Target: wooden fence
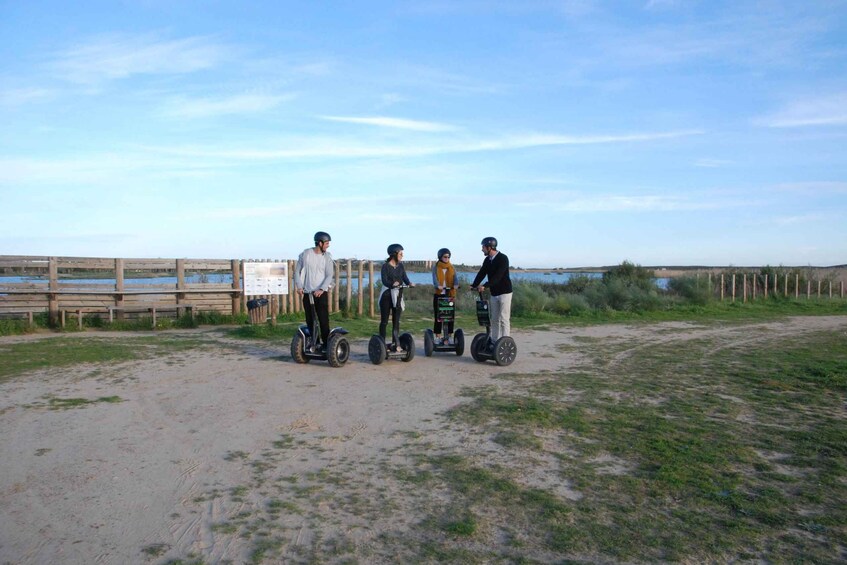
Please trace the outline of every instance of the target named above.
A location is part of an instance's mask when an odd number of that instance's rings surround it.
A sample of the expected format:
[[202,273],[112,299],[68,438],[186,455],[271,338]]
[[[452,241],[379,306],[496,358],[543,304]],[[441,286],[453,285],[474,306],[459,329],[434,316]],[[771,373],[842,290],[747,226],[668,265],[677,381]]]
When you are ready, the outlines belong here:
[[715,296],[719,297],[721,301],[729,300],[733,302],[737,300],[745,303],[749,300],[766,299],[770,297],[778,297],[800,299],[845,298],[845,281],[832,278],[822,279],[813,279],[807,275],[796,273],[775,273],[722,273],[718,275],[708,274],[707,284]]
[[[245,296],[241,285],[243,262],[258,260],[82,258],[72,257],[0,256],[0,316],[29,316],[30,322],[35,314],[48,312],[51,325],[63,323],[66,315],[74,315],[79,321],[87,314],[126,319],[149,315],[178,315],[182,312],[213,312],[236,315],[247,310],[248,299],[265,298],[268,303],[251,313],[251,319],[275,319],[275,314],[302,312],[302,300],[294,290],[293,277],[295,260],[259,260],[267,262],[288,262],[288,295]],[[375,316],[375,292],[374,265],[381,265],[381,261],[342,259],[336,261],[335,286],[330,293],[330,312],[351,311],[355,304],[356,314],[363,314],[366,302],[368,315]],[[353,296],[353,280],[358,281],[356,301]]]

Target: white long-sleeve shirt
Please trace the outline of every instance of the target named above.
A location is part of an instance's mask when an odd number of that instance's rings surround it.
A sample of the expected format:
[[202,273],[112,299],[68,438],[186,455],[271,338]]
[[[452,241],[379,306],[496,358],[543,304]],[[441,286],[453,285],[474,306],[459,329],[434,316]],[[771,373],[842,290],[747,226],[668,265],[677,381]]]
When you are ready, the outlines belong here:
[[315,253],[314,248],[307,248],[299,256],[297,262],[294,280],[296,288],[308,293],[318,290],[327,291],[332,288],[334,280],[334,263],[330,252],[320,253]]

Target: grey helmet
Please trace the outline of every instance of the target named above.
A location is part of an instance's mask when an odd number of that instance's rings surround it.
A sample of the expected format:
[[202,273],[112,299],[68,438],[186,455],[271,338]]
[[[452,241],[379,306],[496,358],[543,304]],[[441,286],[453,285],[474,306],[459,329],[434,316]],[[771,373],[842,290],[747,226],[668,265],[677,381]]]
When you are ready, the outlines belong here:
[[496,249],[498,243],[496,238],[492,237],[486,237],[481,240],[481,245],[487,247],[494,249]]
[[315,233],[314,238],[315,245],[316,245],[322,242],[328,242],[332,240],[330,236],[327,232],[319,231]]
[[397,243],[388,246],[387,251],[388,256],[389,254],[389,258],[394,257],[399,253],[399,252],[404,250],[403,246]]

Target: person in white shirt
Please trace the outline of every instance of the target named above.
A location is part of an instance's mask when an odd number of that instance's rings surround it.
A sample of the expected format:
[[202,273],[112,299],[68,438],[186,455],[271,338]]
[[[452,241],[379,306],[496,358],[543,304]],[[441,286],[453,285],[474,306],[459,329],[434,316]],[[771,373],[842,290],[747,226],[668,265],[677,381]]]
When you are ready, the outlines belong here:
[[[315,310],[320,327],[320,332],[322,348],[327,344],[329,333],[329,310],[328,291],[332,288],[334,279],[334,264],[331,254],[326,250],[330,247],[331,238],[328,233],[320,231],[314,234],[314,247],[305,249],[299,256],[296,264],[294,280],[296,291],[302,298],[306,294],[312,294],[314,298]],[[312,309],[308,305],[308,298],[304,298],[304,308],[307,326],[312,329],[313,319]]]

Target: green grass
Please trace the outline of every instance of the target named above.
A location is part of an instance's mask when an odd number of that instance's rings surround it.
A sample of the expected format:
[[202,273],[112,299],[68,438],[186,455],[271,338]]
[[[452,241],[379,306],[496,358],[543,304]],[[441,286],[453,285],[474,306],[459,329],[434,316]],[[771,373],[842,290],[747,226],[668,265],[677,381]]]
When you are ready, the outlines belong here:
[[115,364],[132,360],[166,355],[170,353],[194,349],[204,342],[199,339],[190,337],[172,336],[131,337],[113,338],[65,336],[26,342],[0,344],[0,355],[4,361],[0,365],[0,382],[20,375],[30,371],[65,367],[82,364]]
[[[720,561],[729,556],[783,562],[838,562],[847,547],[847,432],[843,411],[847,373],[847,343],[842,332],[819,332],[798,338],[773,338],[751,346],[705,340],[667,345],[650,345],[611,365],[602,343],[587,345],[580,352],[596,358],[578,371],[548,375],[503,377],[514,382],[509,392],[485,388],[449,414],[452,419],[494,436],[556,434],[558,447],[544,452],[560,459],[564,474],[582,498],[559,509],[558,502],[515,482],[513,467],[479,467],[460,455],[433,461],[434,470],[460,499],[457,504],[491,516],[510,515],[513,523],[535,524],[537,542],[556,552],[600,554],[611,560],[658,561]],[[514,452],[516,464],[527,450],[545,451],[538,443],[498,442]],[[602,455],[625,463],[623,472],[608,473],[597,462]]]

